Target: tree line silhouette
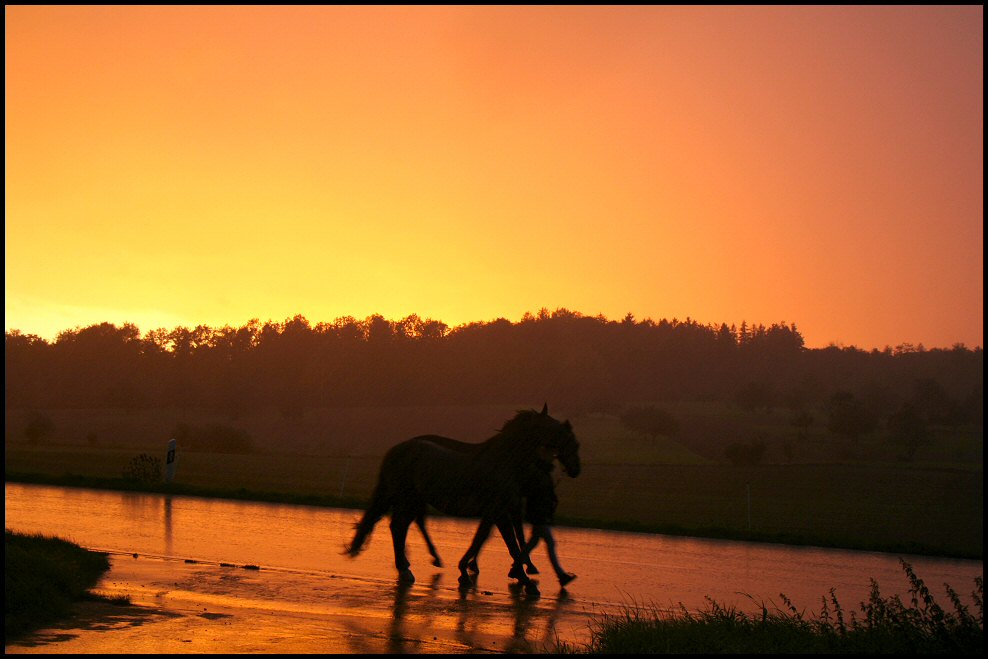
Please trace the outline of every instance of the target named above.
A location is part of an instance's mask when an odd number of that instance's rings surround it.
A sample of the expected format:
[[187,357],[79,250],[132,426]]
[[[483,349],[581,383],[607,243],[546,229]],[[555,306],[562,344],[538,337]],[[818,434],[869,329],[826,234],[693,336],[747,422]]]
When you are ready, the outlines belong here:
[[784,406],[794,410],[858,402],[884,419],[906,403],[927,406],[925,418],[944,423],[983,423],[983,350],[958,344],[947,350],[908,345],[869,351],[847,346],[807,349],[795,324],[710,325],[690,320],[637,320],[630,314],[618,321],[562,309],[542,310],[515,323],[502,319],[450,327],[443,322],[412,315],[394,322],[376,314],[361,321],[349,316],[313,325],[300,314],[282,323],[251,321],[240,327],[156,329],[142,335],[136,325],[104,323],[63,331],[52,342],[16,330],[5,332],[6,406],[13,409],[80,408],[214,408],[236,414],[272,405],[288,417],[314,407],[516,403],[547,400],[574,413],[599,411],[618,413],[624,404],[688,400],[727,401],[753,409]]

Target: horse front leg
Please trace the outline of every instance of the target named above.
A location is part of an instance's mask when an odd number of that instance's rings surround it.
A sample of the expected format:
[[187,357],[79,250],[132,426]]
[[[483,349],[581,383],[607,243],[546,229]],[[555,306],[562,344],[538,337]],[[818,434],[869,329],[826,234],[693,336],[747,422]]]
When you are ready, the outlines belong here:
[[475,560],[483,544],[489,536],[493,523],[489,518],[482,518],[473,539],[472,543],[458,563],[460,574],[458,580],[461,586],[468,586],[472,584],[472,580],[468,574],[468,568],[471,562]]
[[[524,531],[523,517],[521,511],[515,511],[512,515],[512,524],[514,528],[516,540],[519,546],[524,549],[526,542]],[[525,557],[526,573],[531,575],[534,574],[539,574],[539,571],[532,561],[529,552]]]
[[399,581],[408,584],[414,583],[415,579],[413,574],[410,569],[410,564],[407,558],[405,548],[408,529],[414,518],[414,515],[404,512],[395,511],[392,515],[390,526],[393,543],[395,560],[395,565],[399,574]]
[[516,579],[524,586],[527,593],[532,596],[538,597],[540,594],[536,583],[529,578],[523,567],[528,558],[528,552],[520,546],[516,539],[516,531],[512,519],[508,516],[503,516],[497,521],[498,528],[507,546],[513,560],[513,564],[508,576]]
[[508,574],[509,577],[518,579],[521,583],[526,584],[530,581],[523,568],[525,556],[522,556],[522,551],[521,546],[516,537],[516,532],[512,520],[501,517],[496,523],[499,531],[511,556],[513,562],[512,567]]

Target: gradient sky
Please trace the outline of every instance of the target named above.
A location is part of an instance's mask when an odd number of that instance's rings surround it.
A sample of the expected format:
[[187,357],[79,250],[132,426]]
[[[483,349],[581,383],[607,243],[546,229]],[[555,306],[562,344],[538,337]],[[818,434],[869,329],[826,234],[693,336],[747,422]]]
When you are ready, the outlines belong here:
[[305,315],[312,323],[377,313],[396,320],[413,313],[455,325],[563,307],[589,315],[736,323],[795,322],[810,346],[983,345],[983,7],[6,7],[5,327],[52,338],[61,330],[103,322],[133,322],[142,330],[206,324],[217,327]]

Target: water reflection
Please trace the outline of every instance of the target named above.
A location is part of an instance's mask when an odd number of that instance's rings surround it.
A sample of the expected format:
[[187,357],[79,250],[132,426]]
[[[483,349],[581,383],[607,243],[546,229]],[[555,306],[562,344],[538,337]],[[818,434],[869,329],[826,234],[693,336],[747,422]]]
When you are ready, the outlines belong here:
[[514,612],[514,626],[511,641],[505,651],[510,652],[531,652],[531,647],[526,637],[532,622],[532,618],[538,610],[535,599],[526,595],[524,588],[521,584],[513,584],[509,585]]
[[[123,553],[191,558],[201,561],[307,571],[382,585],[388,590],[377,594],[379,607],[399,603],[392,591],[393,553],[387,528],[377,530],[364,554],[353,560],[339,555],[339,550],[350,538],[357,511],[199,499],[194,497],[111,492],[7,483],[5,489],[6,525],[16,531],[54,533],[88,547]],[[563,562],[581,576],[569,589],[582,610],[604,603],[616,606],[636,602],[663,608],[704,608],[707,595],[724,605],[750,609],[756,607],[742,592],[768,602],[784,592],[799,608],[815,609],[821,598],[835,587],[843,605],[852,608],[869,597],[871,577],[879,582],[883,594],[908,596],[908,586],[897,555],[623,533],[561,527],[555,530]],[[434,571],[433,585],[406,594],[408,608],[394,607],[404,628],[408,627],[408,614],[414,618],[419,595],[433,593],[437,599],[447,598],[460,632],[474,636],[479,624],[463,608],[496,600],[504,604],[511,560],[503,546],[484,554],[486,582],[498,590],[455,592],[455,567]],[[937,598],[944,596],[938,585],[948,583],[967,601],[973,578],[982,574],[982,562],[907,556],[917,574],[928,584],[937,584]],[[430,521],[430,532],[441,554],[460,555],[475,531],[475,521],[438,517]],[[409,547],[423,562],[427,554],[419,535],[410,534]],[[513,620],[524,627],[526,610],[511,599]],[[438,583],[444,574],[450,587],[445,590]],[[395,610],[384,613],[393,619]]]
[[[174,555],[173,518],[173,495],[162,495],[139,493],[125,492],[119,494],[121,506],[116,523],[121,526],[134,526],[139,527],[141,531],[145,532],[157,526],[162,529],[161,537],[164,554],[170,556]],[[106,501],[98,500],[89,505],[104,507],[103,514],[113,516],[112,508],[101,505]]]
[[393,600],[392,622],[388,635],[387,651],[390,653],[405,653],[405,635],[402,626],[403,619],[407,611],[408,605],[408,595],[413,585],[399,580],[394,589]]
[[174,554],[173,541],[172,516],[172,495],[166,495],[164,499],[164,534],[166,554],[170,556]]

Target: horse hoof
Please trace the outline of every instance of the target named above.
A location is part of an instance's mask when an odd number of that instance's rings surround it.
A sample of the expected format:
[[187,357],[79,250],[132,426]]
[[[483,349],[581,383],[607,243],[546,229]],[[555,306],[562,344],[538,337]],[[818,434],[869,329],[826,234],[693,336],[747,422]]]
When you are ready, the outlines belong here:
[[529,564],[526,569],[527,574],[532,575],[534,575],[539,574],[539,570],[533,564]]
[[524,581],[526,579],[525,574],[520,566],[513,565],[509,572],[507,577],[517,579]]
[[403,584],[411,584],[415,582],[415,578],[413,574],[409,569],[404,569],[399,574],[399,582]]
[[531,598],[535,599],[540,598],[541,594],[535,582],[529,582],[525,587],[526,594]]
[[458,582],[461,588],[466,588],[472,586],[474,582],[469,576],[465,574],[461,574],[458,578]]
[[436,567],[443,567],[443,563],[442,563],[441,559],[437,558],[431,563]]

